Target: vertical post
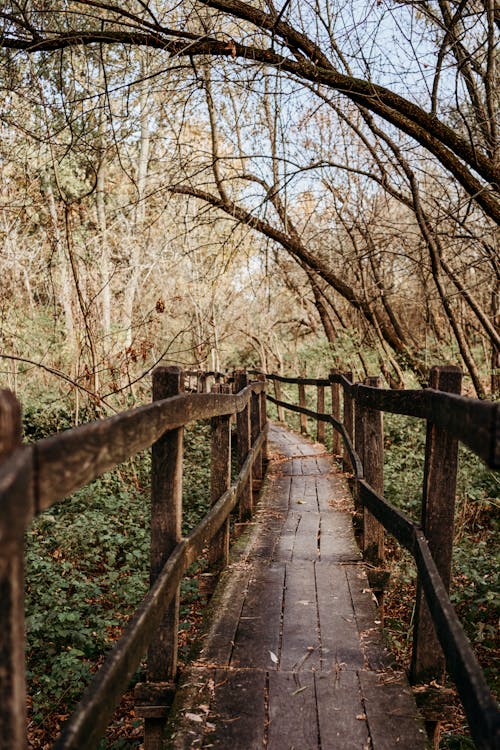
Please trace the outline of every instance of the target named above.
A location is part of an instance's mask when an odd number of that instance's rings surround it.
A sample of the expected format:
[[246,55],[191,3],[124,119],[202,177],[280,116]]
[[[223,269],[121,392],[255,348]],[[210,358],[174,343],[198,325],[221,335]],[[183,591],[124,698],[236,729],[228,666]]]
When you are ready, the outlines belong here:
[[[27,725],[26,707],[25,653],[24,606],[24,526],[20,523],[15,523],[13,528],[2,529],[0,547],[0,652],[2,659],[2,667],[0,671],[0,735],[4,750],[22,750],[27,747],[26,729]],[[3,389],[0,393],[0,464],[7,460],[21,443],[21,411],[19,403],[13,393]],[[9,499],[16,509],[22,509],[27,502],[22,485],[15,489]],[[11,506],[3,509],[18,522],[17,513],[13,515]]]
[[[333,417],[338,421],[340,421],[340,384],[331,380],[333,376],[339,371],[333,370],[330,372],[331,388],[331,412]],[[332,449],[333,455],[338,456],[341,452],[341,436],[334,428],[332,431]]]
[[[281,384],[278,380],[274,380],[274,388],[275,398],[280,401],[282,400]],[[278,419],[281,423],[285,421],[285,416],[284,407],[278,405],[277,408]]]
[[[363,467],[365,466],[365,458],[364,449],[365,445],[364,436],[364,428],[365,410],[362,404],[357,401],[355,397],[352,399],[353,409],[354,443],[355,450]],[[358,515],[356,521],[356,528],[361,535],[360,546],[364,550],[364,512],[359,497],[356,483],[353,495],[355,509]]]
[[[300,408],[305,408],[306,406],[305,385],[300,383],[298,384],[299,404]],[[300,413],[300,430],[301,434],[308,435],[307,424],[307,415]]]
[[[266,392],[265,387],[259,395],[260,401],[260,431],[264,430],[267,422],[267,405]],[[261,450],[261,457],[262,473],[264,476],[264,468],[266,464],[267,460],[267,438],[264,438]],[[261,374],[257,379],[265,383],[266,379],[265,375]]]
[[[251,441],[253,447],[260,433],[261,417],[260,413],[261,407],[260,394],[256,393],[252,393],[251,396],[250,406],[251,426]],[[260,451],[255,459],[252,472],[253,481],[254,485],[254,489],[260,489],[260,482],[262,479],[263,474],[262,459],[262,454]]]
[[[166,432],[152,447],[151,492],[151,528],[150,583],[155,581],[169,556],[181,538],[182,505],[183,443],[183,427]],[[148,650],[148,683],[158,683],[173,682],[177,668],[177,650],[179,611],[179,590],[166,612],[157,633]],[[153,400],[159,400],[179,394],[183,389],[184,381],[181,368],[174,366],[156,368],[153,373]],[[144,705],[139,713],[145,717],[145,750],[161,750],[164,719],[169,707],[165,707],[164,716],[157,718],[158,711],[151,711],[152,715],[148,716],[148,708]]]
[[[366,480],[378,494],[383,495],[384,487],[384,458],[383,435],[383,415],[381,411],[369,408],[363,408],[363,460],[364,476]],[[363,550],[365,559],[377,567],[384,559],[384,531],[383,527],[368,510],[364,508],[364,519]],[[369,377],[364,380],[366,385],[376,388],[380,388],[380,377]],[[356,423],[356,434],[359,426]]]
[[[246,459],[251,446],[251,429],[249,400],[243,410],[237,414],[236,420],[238,463],[238,468],[241,469]],[[241,521],[247,520],[252,515],[253,509],[253,504],[252,483],[250,477],[245,483],[242,490],[239,502],[239,516]],[[248,386],[248,374],[244,371],[235,371],[234,388],[236,394]]]
[[[210,480],[211,498],[212,507],[230,487],[231,479],[231,414],[211,418],[211,475]],[[211,569],[215,572],[219,572],[227,565],[229,557],[229,518],[227,518],[211,542],[209,553],[209,562]],[[214,390],[224,393],[229,386],[214,384]]]
[[[354,445],[354,401],[351,395],[347,389],[343,387],[343,421],[346,432]],[[343,466],[345,471],[352,469],[348,453],[344,447],[343,454]],[[352,371],[344,373],[345,379],[352,383],[353,374]]]
[[197,392],[202,393],[206,393],[207,391],[207,376],[205,372],[203,371],[199,371],[198,378]]
[[[427,431],[422,504],[422,527],[429,544],[429,548],[447,591],[450,585],[458,456],[458,441],[443,429],[436,427],[430,420],[427,424]],[[417,591],[413,647],[410,676],[413,683],[422,681],[427,682],[433,679],[443,681],[445,666],[445,660],[435,632],[420,583],[417,583]],[[430,372],[429,387],[436,390],[460,394],[462,375],[460,368],[452,366],[432,367]]]
[[[320,385],[317,388],[317,412],[324,413],[325,409],[325,390],[324,386]],[[325,443],[325,422],[318,420],[317,423],[317,433],[316,438],[317,442],[321,443]]]

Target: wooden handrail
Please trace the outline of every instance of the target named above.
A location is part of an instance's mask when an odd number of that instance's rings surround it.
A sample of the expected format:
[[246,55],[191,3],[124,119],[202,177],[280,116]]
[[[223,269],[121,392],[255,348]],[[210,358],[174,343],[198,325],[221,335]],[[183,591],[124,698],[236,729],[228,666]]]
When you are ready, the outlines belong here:
[[[390,533],[411,553],[416,562],[419,582],[423,589],[428,610],[446,660],[447,669],[457,687],[476,746],[482,750],[500,750],[500,713],[489,689],[482,670],[451,603],[443,577],[449,578],[449,570],[439,569],[430,551],[429,543],[422,529],[394,507],[369,484],[365,475],[370,472],[363,464],[359,451],[366,454],[362,439],[353,446],[350,408],[351,400],[360,419],[357,430],[365,431],[366,410],[386,411],[426,419],[428,424],[464,443],[493,469],[500,469],[500,404],[472,399],[430,388],[420,390],[402,391],[383,390],[366,384],[351,383],[350,374],[331,373],[329,379],[288,378],[266,373],[266,380],[299,385],[299,398],[304,402],[303,387],[308,386],[323,387],[327,384],[336,383],[341,384],[344,395],[344,422],[325,412],[320,412],[267,395],[268,400],[280,407],[331,425],[340,436],[355,478],[355,498]],[[429,645],[423,642],[428,635],[419,633],[416,627],[414,639],[414,652]],[[434,677],[440,678],[440,662],[438,654],[434,666],[436,673]],[[454,478],[449,489],[454,499]],[[453,533],[453,525],[448,524],[448,536]],[[433,368],[433,370],[453,370],[457,368]],[[439,457],[433,457],[439,469]],[[427,673],[428,680],[434,675]],[[430,436],[428,427],[428,449]]]
[[[63,728],[53,748],[82,750],[94,748],[110,720],[114,710],[149,646],[149,659],[155,658],[151,648],[158,640],[159,626],[163,627],[159,655],[165,641],[177,645],[178,595],[180,580],[188,568],[227,522],[228,516],[248,490],[255,467],[261,472],[263,451],[266,444],[267,425],[261,407],[267,385],[263,379],[247,384],[237,393],[205,393],[183,394],[180,382],[182,374],[179,368],[157,368],[160,396],[152,404],[59,433],[28,446],[20,446],[20,408],[11,392],[0,391],[0,587],[3,599],[0,609],[0,652],[7,660],[0,671],[0,734],[3,750],[20,750],[26,747],[26,693],[24,669],[24,603],[23,564],[25,530],[35,515],[143,449],[161,444],[165,437],[178,434],[182,446],[182,426],[199,419],[224,420],[228,431],[230,415],[247,414],[252,429],[237,433],[240,471],[233,484],[223,488],[220,497],[214,495],[211,509],[186,538],[179,538],[167,551],[164,561],[153,577],[151,588]],[[152,536],[157,525],[164,528],[172,509],[168,498],[180,490],[169,481],[160,490],[168,501],[152,508]],[[155,747],[155,718],[164,708],[156,704],[150,709],[141,703],[140,708],[145,719],[145,748]],[[177,382],[177,395],[161,398],[161,381],[164,374]],[[181,472],[182,450],[174,451],[168,449],[174,463],[169,470],[173,476]],[[165,686],[148,666],[153,694],[165,693]],[[165,633],[165,612],[173,607],[174,611]],[[175,653],[169,669],[171,680],[175,675]],[[246,498],[245,515],[254,507]],[[161,460],[153,471],[165,471]],[[162,544],[162,533],[155,544]],[[212,474],[219,468],[212,464]]]
[[[500,469],[500,403],[479,400],[439,391],[429,388],[414,390],[396,390],[376,388],[358,383],[351,383],[343,374],[331,374],[329,379],[292,378],[266,373],[266,380],[299,385],[324,386],[336,382],[360,405],[381,411],[426,419],[447,430],[480,457],[491,469]],[[250,371],[254,374],[260,371]]]

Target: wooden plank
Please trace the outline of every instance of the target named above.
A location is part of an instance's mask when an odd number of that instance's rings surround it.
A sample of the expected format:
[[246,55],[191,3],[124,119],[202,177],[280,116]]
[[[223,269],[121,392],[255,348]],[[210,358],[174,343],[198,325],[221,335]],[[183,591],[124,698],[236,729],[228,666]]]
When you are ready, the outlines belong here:
[[311,673],[296,673],[270,672],[269,677],[269,721],[267,745],[267,750],[319,750],[318,738],[319,734],[317,719],[314,677]]
[[274,560],[277,562],[291,560],[295,543],[298,526],[300,522],[301,514],[291,511],[282,527],[281,534],[274,553]]
[[418,716],[414,699],[406,678],[399,674],[388,672],[378,674],[373,672],[359,671],[359,677],[370,734],[372,740],[373,750],[393,750],[397,747],[406,748],[413,750],[424,750],[427,746],[427,738],[423,722]]
[[300,521],[298,525],[293,548],[292,557],[293,561],[305,560],[316,561],[319,557],[319,548],[318,544],[320,525],[320,513],[313,511],[301,512],[300,517]]
[[234,750],[262,750],[264,742],[266,672],[255,670],[217,670],[215,678],[215,692],[214,699],[210,708],[209,723],[215,726],[213,730],[205,732],[204,741],[204,747],[229,749]]
[[224,573],[219,586],[209,606],[213,614],[210,627],[199,659],[200,663],[204,663],[223,667],[229,665],[239,621],[246,595],[246,591],[252,571],[251,565],[246,564],[239,564]]
[[357,625],[361,640],[366,666],[374,670],[382,670],[394,666],[394,658],[386,646],[382,630],[382,625],[367,578],[364,567],[345,565],[345,570],[353,602]]
[[320,667],[320,654],[319,625],[317,612],[314,562],[301,560],[286,564],[286,584],[282,630],[282,639],[280,659],[280,670],[285,671],[305,671]]
[[234,646],[230,666],[263,669],[276,669],[279,650],[280,630],[283,602],[285,579],[285,564],[275,565],[270,566],[264,565],[256,568],[249,583],[236,634],[234,640]]
[[204,733],[209,714],[209,710],[215,694],[216,674],[216,669],[192,667],[183,677],[177,690],[165,734],[169,738],[165,745],[171,750],[191,750],[202,747]]
[[320,559],[323,561],[342,561],[347,562],[360,560],[361,554],[354,537],[352,522],[352,518],[350,514],[338,511],[330,510],[329,512],[320,514],[320,534],[319,538],[320,550]]
[[321,652],[321,671],[333,671],[337,669],[358,669],[364,666],[364,654],[362,649],[350,590],[345,571],[343,566],[321,563],[315,563],[316,586],[318,593],[318,605],[320,628]]
[[370,748],[370,743],[368,730],[357,672],[340,669],[329,673],[315,673],[315,679],[321,748],[327,750],[364,750]]

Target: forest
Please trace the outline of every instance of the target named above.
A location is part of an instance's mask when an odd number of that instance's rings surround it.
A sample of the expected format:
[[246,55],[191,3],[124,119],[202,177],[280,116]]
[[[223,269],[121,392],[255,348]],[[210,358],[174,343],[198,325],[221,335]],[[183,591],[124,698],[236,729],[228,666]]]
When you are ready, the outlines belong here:
[[94,0],[17,2],[6,1],[0,11],[2,224],[1,325],[3,373],[6,384],[73,398],[76,416],[81,403],[106,412],[138,398],[145,376],[159,360],[210,369],[249,364],[273,371],[298,370],[305,374],[324,361],[352,368],[361,378],[375,362],[391,387],[401,387],[409,373],[424,383],[429,365],[451,361],[464,365],[467,392],[482,398],[499,390],[500,322],[498,240],[498,22],[492,2],[285,3],[220,1],[103,3]]
[[[355,381],[381,373],[388,388],[424,387],[433,364],[459,364],[464,371],[463,394],[493,400],[500,394],[499,111],[500,96],[498,50],[500,16],[493,0],[247,0],[0,0],[0,386],[15,391],[23,404],[26,440],[143,403],[150,399],[151,373],[158,363],[211,371],[250,367],[284,375],[325,376],[331,368],[353,371]],[[33,581],[59,576],[42,602],[29,589],[33,685],[34,747],[43,746],[89,669],[86,659],[118,633],[123,617],[103,614],[98,637],[82,631],[80,643],[70,642],[76,614],[54,622],[52,648],[59,653],[52,676],[42,653],[44,609],[54,597],[65,600],[64,565],[77,566],[84,530],[77,518],[82,499],[76,497],[74,532],[64,541],[67,524],[59,510],[34,524],[28,556]],[[465,453],[460,481],[457,568],[457,607],[469,608],[470,636],[483,650],[483,664],[492,662],[498,630],[498,595],[488,589],[496,576],[489,552],[498,529],[498,478]],[[143,518],[143,464],[97,482],[89,532],[104,543],[93,569],[105,574],[117,558],[103,518],[119,514],[108,491],[125,503],[130,519]],[[100,582],[84,569],[75,596],[86,602],[102,597],[108,611],[111,599],[137,600],[144,588],[135,566],[146,566],[146,540],[120,529],[126,571],[120,583]],[[405,450],[422,444],[423,434],[396,417],[388,419],[387,497],[397,496],[402,470],[409,504],[417,504],[419,462]],[[189,436],[195,457],[189,485],[195,517],[203,498],[199,434]],[[412,585],[406,566],[398,557],[400,587]],[[393,627],[401,651],[408,647],[401,625]],[[194,582],[185,590],[198,596]]]

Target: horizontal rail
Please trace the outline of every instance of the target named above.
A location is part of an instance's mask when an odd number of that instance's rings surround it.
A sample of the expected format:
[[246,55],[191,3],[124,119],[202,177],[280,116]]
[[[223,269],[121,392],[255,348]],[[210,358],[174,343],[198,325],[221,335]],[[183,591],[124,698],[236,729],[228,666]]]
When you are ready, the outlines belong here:
[[328,379],[291,378],[267,373],[265,379],[298,385],[327,386],[338,382],[363,407],[425,419],[446,430],[459,440],[477,455],[492,469],[500,469],[500,404],[438,391],[431,388],[407,390],[382,389],[356,383],[350,383],[341,373],[332,373]]
[[364,480],[359,480],[360,500],[377,519],[414,557],[440,643],[444,653],[448,670],[455,683],[468,718],[471,731],[477,747],[491,750],[498,747],[500,740],[500,715],[473,650],[453,607],[429,549],[427,541],[420,527],[412,522],[402,513],[394,508],[382,497],[375,492]]
[[277,399],[267,393],[266,399],[275,404],[294,412],[303,414],[317,420],[330,424],[342,437],[350,459],[354,475],[358,478],[363,478],[363,468],[358,455],[355,450],[351,440],[343,424],[331,415],[324,413],[316,412],[312,410],[285,402]]
[[[17,450],[15,456],[0,466],[0,541],[10,538],[17,532],[18,525],[26,526],[35,515],[63,499],[130,457],[152,445],[166,431],[178,428],[196,420],[237,413],[244,409],[252,393],[261,393],[265,388],[265,382],[254,382],[237,394],[183,394],[162,400],[101,420],[96,421],[67,430]],[[33,490],[21,499],[22,505],[12,509],[11,504],[1,502],[1,497],[11,491],[21,474],[26,481],[26,473],[32,480]]]
[[115,709],[132,676],[138,667],[150,641],[158,627],[165,611],[174,597],[181,579],[186,570],[200,555],[208,542],[212,539],[236,505],[241,490],[264,443],[267,433],[267,424],[251,449],[235,481],[188,536],[179,542],[169,557],[158,577],[115,646],[109,653],[103,665],[92,682],[87,688],[79,704],[64,726],[61,734],[53,746],[54,750],[93,750],[112,717]]

